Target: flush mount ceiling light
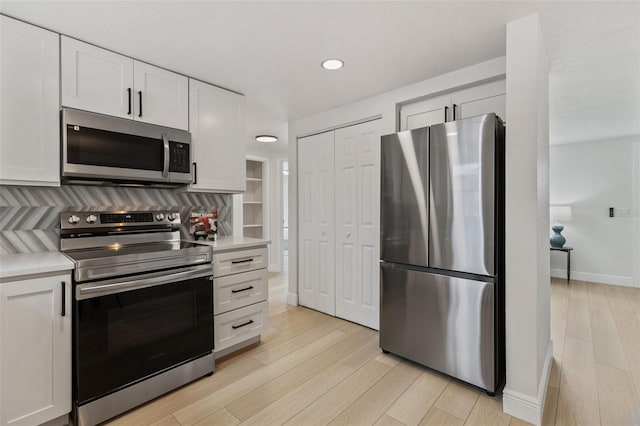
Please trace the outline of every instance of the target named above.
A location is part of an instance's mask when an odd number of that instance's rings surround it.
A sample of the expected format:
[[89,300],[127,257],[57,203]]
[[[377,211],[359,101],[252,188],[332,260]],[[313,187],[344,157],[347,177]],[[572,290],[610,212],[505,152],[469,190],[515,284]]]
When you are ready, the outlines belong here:
[[341,68],[344,66],[344,62],[342,60],[335,58],[330,58],[323,61],[322,61],[321,65],[324,69],[329,70],[336,70]]
[[278,138],[276,136],[268,135],[259,135],[255,137],[256,142],[271,143],[277,142]]

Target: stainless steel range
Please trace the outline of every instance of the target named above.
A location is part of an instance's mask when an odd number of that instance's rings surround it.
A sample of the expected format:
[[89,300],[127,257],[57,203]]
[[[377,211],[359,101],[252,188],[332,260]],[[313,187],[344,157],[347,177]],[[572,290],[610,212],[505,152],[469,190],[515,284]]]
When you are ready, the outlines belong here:
[[76,425],[93,425],[101,422],[198,378],[213,373],[213,322],[212,247],[180,240],[180,215],[174,212],[162,211],[118,212],[66,212],[60,214],[61,234],[61,250],[75,262],[73,300],[73,412]]

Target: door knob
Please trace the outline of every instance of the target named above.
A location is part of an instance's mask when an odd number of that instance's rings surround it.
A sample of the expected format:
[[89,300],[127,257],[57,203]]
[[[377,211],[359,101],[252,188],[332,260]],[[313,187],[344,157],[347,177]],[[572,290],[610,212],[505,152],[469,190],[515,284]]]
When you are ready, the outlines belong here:
[[349,231],[346,235],[347,238],[350,238],[351,237],[351,233]]

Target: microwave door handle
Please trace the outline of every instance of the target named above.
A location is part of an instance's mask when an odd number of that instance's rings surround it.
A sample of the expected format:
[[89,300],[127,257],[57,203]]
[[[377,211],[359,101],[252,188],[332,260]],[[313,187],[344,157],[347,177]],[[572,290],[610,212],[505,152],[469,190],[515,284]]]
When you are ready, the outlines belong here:
[[164,154],[164,160],[162,176],[166,178],[167,176],[168,178],[170,159],[170,147],[168,138],[167,134],[163,133],[162,135]]

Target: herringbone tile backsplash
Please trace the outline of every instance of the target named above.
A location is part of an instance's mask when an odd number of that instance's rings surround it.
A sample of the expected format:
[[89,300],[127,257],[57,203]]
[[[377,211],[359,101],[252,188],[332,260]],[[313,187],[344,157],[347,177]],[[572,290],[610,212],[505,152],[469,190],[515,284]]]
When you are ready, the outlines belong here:
[[232,196],[224,194],[183,193],[170,189],[115,187],[100,187],[73,185],[66,185],[59,187],[36,187],[4,186],[0,187],[0,254],[27,253],[59,250],[59,214],[64,211],[115,210],[143,211],[150,210],[168,210],[180,212],[182,220],[181,234],[184,239],[190,239],[188,219],[191,212],[210,212],[217,209],[219,213],[219,235],[230,235],[232,228]]

